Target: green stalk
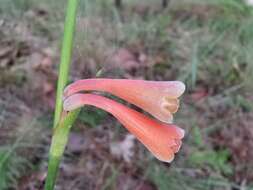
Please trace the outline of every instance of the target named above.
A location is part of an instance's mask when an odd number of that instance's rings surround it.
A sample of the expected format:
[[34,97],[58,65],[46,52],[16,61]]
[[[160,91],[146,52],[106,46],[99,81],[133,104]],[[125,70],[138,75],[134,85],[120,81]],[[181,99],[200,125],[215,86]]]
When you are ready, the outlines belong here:
[[67,10],[64,28],[64,34],[61,55],[61,60],[59,70],[59,74],[57,88],[56,102],[54,119],[54,123],[53,125],[54,129],[54,133],[52,139],[49,156],[48,172],[45,186],[45,190],[53,190],[55,185],[56,180],[61,159],[65,149],[65,147],[68,141],[69,132],[73,124],[77,117],[80,110],[76,110],[67,114],[65,117],[61,118],[62,110],[62,105],[63,91],[68,81],[69,69],[71,61],[73,41],[73,39],[75,28],[76,14],[77,10],[78,0],[68,0]]
[[45,190],[53,190],[55,185],[55,182],[57,177],[60,161],[65,149],[65,147],[68,141],[69,132],[80,111],[80,109],[78,109],[74,111],[69,113],[55,128],[55,129],[51,144],[49,156],[48,173],[45,186]]
[[77,11],[78,0],[68,0],[68,3],[66,16],[64,30],[64,34],[62,47],[61,56],[61,60],[60,64],[58,81],[57,88],[56,103],[54,119],[54,127],[57,125],[60,120],[60,118],[62,110],[62,105],[63,91],[68,81],[69,69],[71,61],[72,49],[73,43],[73,39],[75,28],[76,13]]

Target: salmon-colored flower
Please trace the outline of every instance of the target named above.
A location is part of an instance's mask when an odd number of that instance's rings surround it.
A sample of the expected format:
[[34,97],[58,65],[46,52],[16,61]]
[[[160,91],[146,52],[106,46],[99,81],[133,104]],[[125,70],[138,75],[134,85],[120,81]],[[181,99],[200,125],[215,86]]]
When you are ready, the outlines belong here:
[[102,91],[110,93],[119,97],[141,108],[149,113],[161,121],[171,123],[173,118],[172,114],[176,112],[179,106],[179,102],[178,98],[182,95],[185,90],[185,86],[182,82],[178,81],[153,81],[137,80],[115,79],[85,79],[83,80],[79,80],[71,84],[65,89],[64,94],[64,98],[74,94],[81,91]]
[[84,105],[90,105],[95,106],[104,110],[110,113],[120,121],[130,132],[136,136],[138,140],[142,142],[153,154],[157,158],[162,161],[166,162],[170,162],[174,159],[174,154],[179,151],[180,147],[182,143],[181,140],[184,136],[184,130],[174,125],[162,123],[155,120],[151,119],[143,114],[138,112],[123,105],[117,102],[99,95],[91,94],[74,94],[64,100],[63,106],[65,111],[70,111],[80,107]]

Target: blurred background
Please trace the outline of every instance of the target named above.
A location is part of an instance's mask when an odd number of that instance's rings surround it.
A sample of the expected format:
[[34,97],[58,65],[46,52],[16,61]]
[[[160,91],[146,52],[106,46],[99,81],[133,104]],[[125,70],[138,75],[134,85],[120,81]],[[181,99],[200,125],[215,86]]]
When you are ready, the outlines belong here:
[[[133,0],[123,0],[120,9],[115,6],[113,0],[80,0],[78,13],[71,71],[70,82],[82,78],[97,77],[157,80],[183,80],[188,87],[181,101],[180,111],[175,115],[175,123],[187,131],[182,148],[172,164],[163,163],[153,158],[151,154],[110,115],[93,107],[84,107],[71,133],[69,143],[62,162],[56,189],[61,190],[194,190],[253,190],[253,122],[252,97],[253,65],[253,6],[251,1],[235,0],[170,0],[167,7],[162,8],[162,1],[158,0],[137,1]],[[0,190],[12,189],[29,190],[42,189],[47,169],[48,153],[51,135],[57,76],[65,10],[67,0],[0,0]]]

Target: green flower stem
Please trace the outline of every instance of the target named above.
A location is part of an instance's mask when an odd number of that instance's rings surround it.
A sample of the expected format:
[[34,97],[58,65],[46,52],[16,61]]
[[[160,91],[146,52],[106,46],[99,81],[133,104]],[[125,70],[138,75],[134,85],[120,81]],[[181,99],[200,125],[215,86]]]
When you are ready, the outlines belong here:
[[60,158],[58,157],[56,157],[50,156],[50,161],[48,165],[48,171],[47,178],[45,186],[45,190],[53,190],[55,185],[56,177],[58,173],[58,170],[60,162]]
[[61,56],[61,60],[60,64],[58,81],[57,88],[56,103],[54,119],[54,127],[57,125],[60,119],[61,114],[62,110],[62,103],[63,91],[68,81],[69,69],[71,61],[72,49],[73,43],[73,39],[75,28],[76,14],[77,10],[78,0],[68,0],[68,3],[66,16],[64,30],[64,34],[62,47]]
[[59,165],[67,143],[68,141],[69,132],[78,115],[80,111],[80,108],[69,113],[68,114],[55,128],[54,135],[53,134],[50,150],[49,156],[48,173],[45,188],[45,190],[53,190],[55,185],[55,182],[57,177]]
[[45,190],[53,190],[55,185],[56,180],[61,159],[68,141],[69,132],[72,126],[78,115],[80,110],[76,110],[67,114],[65,117],[61,118],[62,110],[62,103],[63,91],[68,81],[69,69],[71,61],[73,41],[73,39],[75,28],[76,14],[77,10],[78,0],[68,0],[67,10],[64,28],[64,34],[61,55],[61,60],[59,70],[59,74],[57,88],[56,102],[54,120],[54,133],[52,139],[49,156],[48,172],[45,186]]

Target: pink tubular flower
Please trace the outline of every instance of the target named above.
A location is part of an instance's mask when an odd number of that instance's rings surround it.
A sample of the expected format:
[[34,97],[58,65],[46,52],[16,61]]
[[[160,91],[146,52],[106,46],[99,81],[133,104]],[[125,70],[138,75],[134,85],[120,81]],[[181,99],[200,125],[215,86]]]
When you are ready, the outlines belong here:
[[85,105],[91,105],[102,109],[110,113],[122,123],[130,132],[136,136],[138,140],[144,144],[148,150],[152,152],[155,157],[162,161],[166,162],[170,162],[174,159],[174,154],[178,152],[182,143],[181,140],[184,136],[184,130],[174,125],[170,124],[165,124],[154,120],[144,115],[117,102],[101,96],[93,94],[74,94],[65,99],[63,106],[65,111],[70,111]]
[[71,84],[65,89],[64,94],[64,98],[74,94],[81,91],[102,91],[110,93],[119,97],[141,108],[149,113],[158,119],[164,122],[171,123],[173,118],[172,114],[176,112],[179,106],[179,102],[178,98],[182,95],[185,90],[185,86],[182,82],[178,81],[152,81],[138,80],[116,79],[86,79],[82,80],[79,80]]

